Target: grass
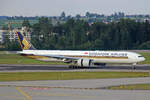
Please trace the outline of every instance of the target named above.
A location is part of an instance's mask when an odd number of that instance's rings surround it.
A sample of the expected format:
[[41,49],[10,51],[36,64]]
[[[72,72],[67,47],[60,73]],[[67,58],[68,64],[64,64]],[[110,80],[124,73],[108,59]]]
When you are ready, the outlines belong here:
[[145,53],[141,52],[140,54],[145,57],[146,60],[142,62],[139,63],[141,64],[150,64],[150,52],[143,52]]
[[109,87],[108,89],[117,90],[150,90],[150,84],[136,84],[132,85],[128,85],[116,86]]
[[58,65],[66,64],[62,62],[49,62],[39,61],[37,60],[24,57],[17,54],[1,54],[0,52],[0,64],[43,64]]
[[124,78],[141,77],[150,77],[150,74],[149,74],[145,72],[1,72],[0,75],[0,81],[23,81],[40,80],[66,80],[83,79],[96,79],[113,78]]

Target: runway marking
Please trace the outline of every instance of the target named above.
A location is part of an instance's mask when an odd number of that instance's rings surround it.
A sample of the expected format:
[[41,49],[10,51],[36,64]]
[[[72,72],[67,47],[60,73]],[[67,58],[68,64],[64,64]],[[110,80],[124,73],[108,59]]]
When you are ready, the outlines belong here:
[[21,91],[20,87],[16,87],[16,91],[17,89],[21,94],[25,96],[27,100],[31,100],[33,99],[22,90]]

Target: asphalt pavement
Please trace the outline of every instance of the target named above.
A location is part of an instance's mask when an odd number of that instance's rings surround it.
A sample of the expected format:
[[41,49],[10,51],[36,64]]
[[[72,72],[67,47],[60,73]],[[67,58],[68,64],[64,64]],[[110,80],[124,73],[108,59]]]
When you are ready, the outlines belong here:
[[150,83],[150,78],[148,77],[146,78],[131,78],[111,79],[102,79],[82,80],[59,80],[39,81],[29,81],[9,82],[0,82],[0,100],[101,100],[99,99],[104,100],[149,100],[150,96],[150,91],[148,90],[110,90],[104,89],[104,87],[129,84],[135,84],[146,83]]
[[[112,86],[116,86],[130,84],[137,84],[150,83],[150,77],[144,77],[142,78],[129,78],[109,79],[101,79],[71,80],[57,80],[37,81],[25,81],[5,82],[0,82],[0,100],[149,100],[150,96],[150,90],[110,90],[106,89],[107,87]],[[95,68],[88,68],[82,69],[84,68],[76,69],[69,69],[68,66],[64,65],[13,65],[1,64],[0,67],[0,72],[41,72],[62,71],[141,71],[149,71],[150,69],[150,65],[139,65],[135,67],[137,68],[133,70],[131,66],[110,66]]]
[[85,68],[73,69],[68,67],[70,66],[66,65],[23,65],[13,64],[15,65],[11,64],[0,64],[0,72],[43,72],[41,71],[45,72],[60,71],[106,71],[104,70],[109,71],[147,71],[145,72],[150,71],[150,65],[139,65],[135,66],[135,69],[133,69],[133,66],[129,65],[120,65],[116,66],[118,65],[108,66],[103,66],[95,67]]

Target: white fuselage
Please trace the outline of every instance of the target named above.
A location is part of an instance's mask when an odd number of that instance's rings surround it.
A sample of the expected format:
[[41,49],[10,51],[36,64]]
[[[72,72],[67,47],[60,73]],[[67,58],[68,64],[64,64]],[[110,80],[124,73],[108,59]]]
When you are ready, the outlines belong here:
[[[139,54],[133,52],[119,51],[80,51],[64,50],[24,50],[20,52],[21,54],[30,55],[39,55],[37,56],[49,55],[69,57],[82,58],[91,59],[93,62],[98,63],[127,63],[132,64],[143,61],[146,59]],[[36,59],[41,60],[47,61],[51,59],[48,58],[40,57],[36,57]],[[55,60],[57,60],[56,58]]]

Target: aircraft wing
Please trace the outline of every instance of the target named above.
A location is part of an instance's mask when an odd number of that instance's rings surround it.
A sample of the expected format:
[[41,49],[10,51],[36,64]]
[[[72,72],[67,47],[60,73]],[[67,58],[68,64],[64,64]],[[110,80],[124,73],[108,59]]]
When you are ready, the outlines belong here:
[[35,56],[42,56],[52,58],[60,59],[73,60],[77,60],[81,58],[78,57],[72,57],[60,55],[45,55],[41,54],[43,55],[39,54],[41,55],[36,54]]
[[60,55],[56,55],[44,54],[27,54],[21,51],[22,52],[17,52],[18,54],[25,55],[37,56],[41,56],[51,58],[61,59],[70,60],[77,60],[81,58],[79,57],[73,57]]

